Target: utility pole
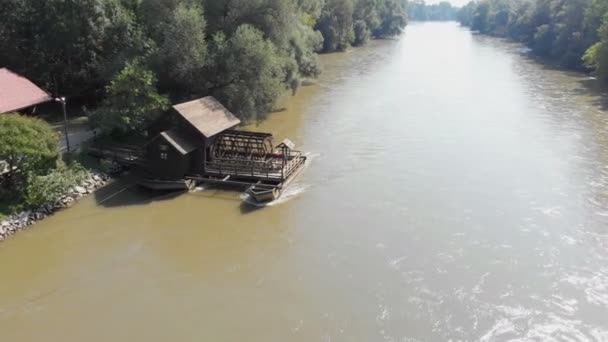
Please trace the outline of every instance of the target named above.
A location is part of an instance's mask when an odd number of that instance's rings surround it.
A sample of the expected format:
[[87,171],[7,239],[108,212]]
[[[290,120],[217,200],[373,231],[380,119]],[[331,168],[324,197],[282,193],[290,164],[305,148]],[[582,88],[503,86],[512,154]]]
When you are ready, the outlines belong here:
[[66,142],[67,152],[68,153],[70,153],[70,146],[68,134],[68,123],[66,105],[66,98],[64,97],[59,97],[61,98],[57,98],[53,99],[57,102],[61,102],[63,111],[64,119],[64,133]]

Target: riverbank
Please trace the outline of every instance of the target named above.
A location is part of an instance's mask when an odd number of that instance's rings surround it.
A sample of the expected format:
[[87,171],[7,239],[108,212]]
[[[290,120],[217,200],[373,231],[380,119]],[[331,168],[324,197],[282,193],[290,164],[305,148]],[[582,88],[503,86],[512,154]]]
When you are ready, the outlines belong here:
[[526,44],[535,54],[559,65],[566,70],[585,71],[594,71],[601,78],[606,78],[605,66],[608,61],[604,52],[607,38],[601,30],[608,22],[604,17],[608,12],[608,8],[605,1],[582,1],[571,7],[568,2],[557,2],[548,7],[546,1],[534,0],[527,2],[515,2],[506,9],[503,2],[496,0],[489,0],[481,2],[472,1],[461,9],[458,16],[459,22],[477,32],[494,36],[504,37],[514,41]]
[[95,172],[91,171],[83,181],[70,188],[65,194],[61,196],[51,203],[44,204],[36,208],[23,211],[8,216],[0,221],[0,242],[21,230],[25,229],[46,218],[58,211],[72,206],[79,200],[94,192],[94,191],[103,187],[109,182],[111,178],[108,174],[100,172]]

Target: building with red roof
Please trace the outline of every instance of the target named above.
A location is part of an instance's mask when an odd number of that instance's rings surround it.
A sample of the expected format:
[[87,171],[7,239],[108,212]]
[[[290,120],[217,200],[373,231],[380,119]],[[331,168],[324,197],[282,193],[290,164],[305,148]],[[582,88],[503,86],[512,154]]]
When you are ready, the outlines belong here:
[[32,82],[26,78],[16,74],[5,68],[0,68],[0,114],[13,112],[53,100],[52,97],[45,91],[41,89]]

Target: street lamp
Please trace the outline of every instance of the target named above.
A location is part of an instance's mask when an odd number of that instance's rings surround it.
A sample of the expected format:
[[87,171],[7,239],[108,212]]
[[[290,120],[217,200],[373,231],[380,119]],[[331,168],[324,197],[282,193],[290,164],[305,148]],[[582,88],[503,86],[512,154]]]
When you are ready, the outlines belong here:
[[64,117],[64,133],[66,142],[67,152],[70,153],[70,146],[68,134],[68,124],[66,106],[66,98],[64,97],[58,97],[60,98],[56,98],[53,100],[62,104],[63,113]]

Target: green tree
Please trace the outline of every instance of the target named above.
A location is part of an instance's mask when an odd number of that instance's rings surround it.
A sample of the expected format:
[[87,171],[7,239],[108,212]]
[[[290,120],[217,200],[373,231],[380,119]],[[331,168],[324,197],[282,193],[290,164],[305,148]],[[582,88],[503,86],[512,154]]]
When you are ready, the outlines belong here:
[[474,14],[477,6],[475,2],[470,2],[462,8],[461,9],[458,13],[458,20],[462,25],[472,27],[473,24]]
[[380,26],[376,29],[375,29],[373,33],[375,37],[388,37],[400,34],[407,23],[406,0],[379,0],[378,7],[378,11],[381,22]]
[[329,52],[339,50],[343,50],[349,47],[354,38],[353,25],[353,20],[354,8],[352,0],[328,0],[325,5],[318,23],[317,28],[322,34],[324,38],[323,50]]
[[26,182],[29,175],[43,174],[53,167],[58,157],[58,137],[55,131],[45,122],[39,119],[31,118],[15,114],[4,114],[0,116],[0,161],[4,161],[7,172],[7,182],[5,183],[9,189],[15,189]]
[[[355,4],[354,15],[355,25],[360,27],[355,27],[355,40],[360,40],[361,36],[365,36],[366,35],[365,31],[369,30],[371,36],[371,33],[379,28],[382,23],[379,14],[379,2],[376,0],[356,0]],[[361,23],[357,25],[357,22],[361,22],[365,23],[365,27]],[[359,38],[357,38],[357,33],[359,33]]]
[[163,30],[158,44],[160,45],[156,55],[155,70],[160,79],[164,89],[187,95],[194,92],[203,90],[202,74],[207,61],[207,48],[205,30],[206,24],[202,7],[197,4],[187,5],[181,2],[173,11],[163,26]]
[[481,1],[477,6],[473,14],[471,29],[483,33],[488,33],[488,20],[490,9],[490,4],[486,1]]
[[[24,0],[18,1],[10,0],[3,10],[3,30],[7,35],[2,37],[9,49],[0,52],[0,65],[6,65],[56,93],[68,96],[90,94],[100,82],[98,72],[105,30],[108,22],[104,12],[103,0]],[[10,20],[5,21],[4,13],[10,13]]]
[[255,28],[263,33],[263,37],[271,41],[278,47],[282,48],[287,46],[292,32],[292,27],[298,20],[298,13],[296,1],[292,0],[204,0],[206,11],[208,15],[208,21],[211,34],[222,32],[229,36],[235,33],[240,26],[247,24]]
[[148,56],[151,52],[151,45],[154,43],[146,35],[142,26],[138,21],[136,14],[137,4],[136,0],[104,0],[104,12],[107,19],[104,31],[104,37],[101,43],[101,51],[99,55],[99,66],[96,70],[100,77],[99,84],[95,85],[96,88],[101,88],[110,82],[113,76],[124,68],[127,62],[138,56]]
[[262,32],[250,25],[246,24],[239,27],[231,38],[226,39],[224,33],[217,33],[214,37],[212,47],[212,54],[214,62],[209,69],[209,78],[214,81],[210,86],[210,91],[243,121],[262,119],[265,115],[271,111],[276,100],[284,90],[285,70],[285,59],[270,40],[265,39]]
[[601,40],[589,48],[584,55],[583,59],[587,67],[594,69],[599,78],[605,81],[608,81],[608,11],[604,16],[603,23],[598,31],[598,38]]
[[115,76],[106,90],[107,94],[100,107],[90,113],[91,124],[106,133],[116,136],[124,136],[128,134],[143,134],[150,123],[157,119],[168,106],[169,102],[167,98],[158,94],[156,87],[156,78],[153,72],[147,69],[138,62],[131,62],[126,65],[122,71]]
[[604,0],[485,0],[478,2],[471,2],[460,11],[459,16],[462,23],[482,33],[508,37],[527,44],[538,55],[552,60],[567,68],[574,69],[582,69],[589,67],[598,69],[598,74],[601,74],[601,61],[604,54],[601,42],[602,38],[600,34],[603,17],[608,11],[608,2]]
[[367,26],[366,22],[362,20],[357,20],[354,25],[354,40],[353,45],[357,46],[361,46],[365,44],[370,40],[371,36],[371,31]]

